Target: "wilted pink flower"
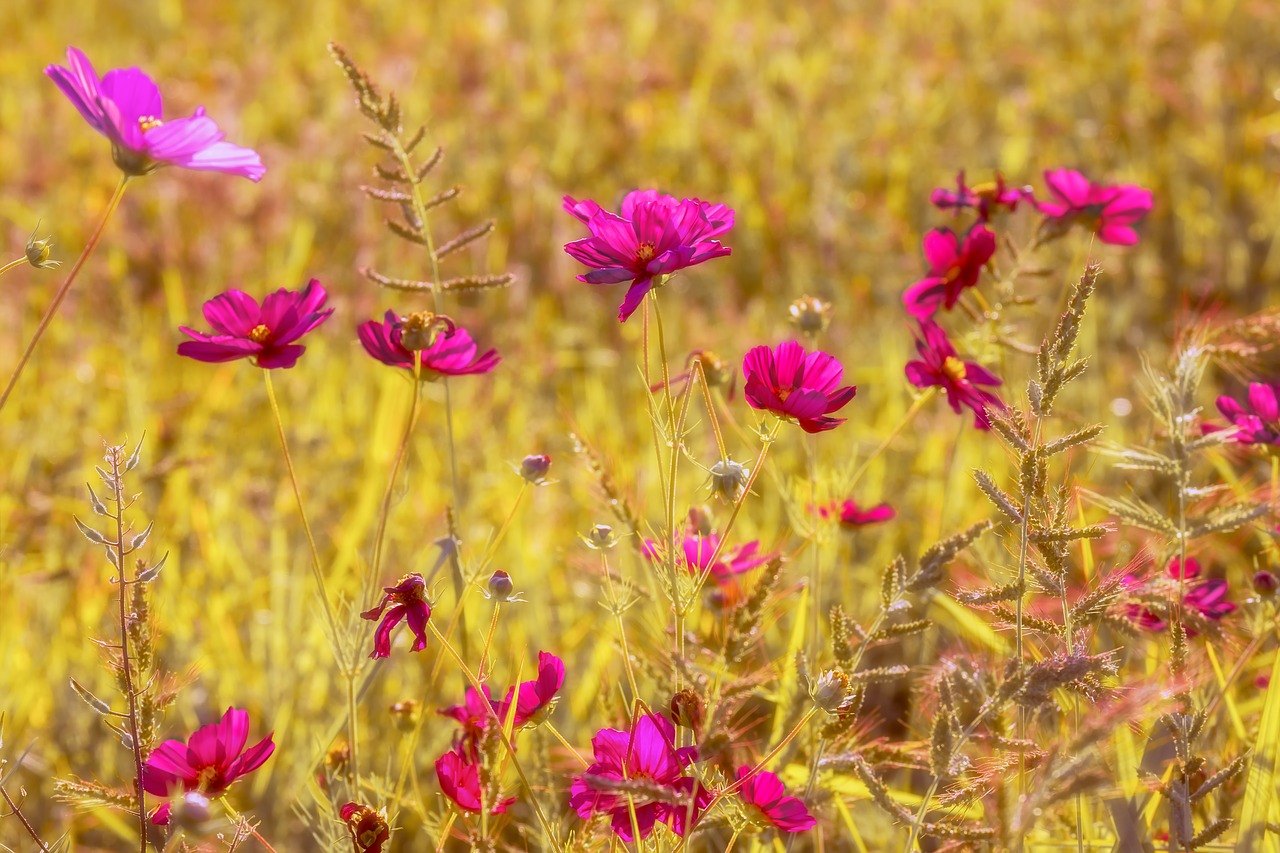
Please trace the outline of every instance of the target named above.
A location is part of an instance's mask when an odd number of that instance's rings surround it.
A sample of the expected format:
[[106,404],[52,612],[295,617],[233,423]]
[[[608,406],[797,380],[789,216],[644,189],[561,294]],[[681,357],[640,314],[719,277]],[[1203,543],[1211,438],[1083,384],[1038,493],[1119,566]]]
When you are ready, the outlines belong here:
[[[187,741],[167,740],[151,751],[143,768],[142,781],[144,790],[152,795],[168,798],[185,791],[196,791],[210,798],[222,795],[236,780],[261,766],[273,752],[275,747],[271,733],[249,749],[245,749],[249,728],[249,717],[246,711],[228,707],[220,722],[202,726]],[[171,805],[165,802],[152,816],[152,824],[168,825]]]
[[1007,186],[1002,175],[997,172],[994,181],[969,187],[965,182],[964,171],[957,173],[955,191],[939,188],[933,191],[930,198],[931,203],[940,209],[974,208],[977,212],[979,222],[987,222],[994,211],[1002,207],[1013,212],[1024,195],[1020,189]]
[[908,362],[905,369],[906,376],[912,384],[919,388],[940,387],[945,391],[949,404],[955,412],[960,413],[963,406],[968,406],[974,413],[974,426],[983,430],[991,428],[986,408],[1004,408],[998,397],[978,386],[1000,386],[1002,381],[976,363],[962,361],[943,329],[931,320],[922,320],[920,324],[921,335],[917,335],[916,347],[921,359]]
[[737,772],[737,779],[741,784],[738,790],[738,795],[747,807],[750,815],[759,823],[776,828],[784,832],[801,832],[816,826],[816,820],[808,811],[805,805],[800,799],[786,794],[784,786],[776,775],[768,771],[760,770],[754,776],[750,775],[751,768],[741,767]]
[[843,377],[843,366],[834,357],[823,351],[806,352],[798,342],[788,341],[773,350],[766,346],[756,346],[744,357],[743,370],[746,380],[744,395],[753,408],[769,411],[781,418],[796,421],[807,433],[815,433],[835,428],[847,419],[827,417],[843,407],[856,395],[856,386],[838,387]]
[[[710,567],[710,577],[718,583],[725,583],[734,577],[763,565],[771,559],[773,555],[760,553],[760,542],[754,541],[744,544],[735,550],[723,549],[713,565],[710,560],[720,546],[720,537],[716,534],[700,535],[694,532],[687,532],[680,542],[686,569],[690,574],[701,575]],[[661,545],[653,540],[646,540],[643,546],[643,553],[650,561],[659,562],[663,558]]]
[[1280,446],[1280,385],[1254,382],[1249,384],[1246,406],[1229,396],[1220,396],[1217,400],[1217,408],[1237,429],[1234,438],[1236,442],[1244,444],[1260,444]]
[[293,343],[328,319],[334,309],[322,309],[327,297],[326,291],[317,279],[311,279],[301,291],[279,290],[265,297],[261,305],[252,297],[239,290],[229,290],[204,303],[203,315],[215,333],[204,334],[184,326],[178,329],[194,340],[179,343],[177,354],[208,363],[227,362],[242,358],[252,358],[257,366],[267,369],[292,368],[305,350],[305,346]]
[[994,233],[981,224],[976,224],[962,237],[948,228],[933,229],[925,237],[923,243],[924,254],[929,265],[928,276],[908,288],[902,297],[908,312],[918,319],[928,319],[942,306],[949,310],[954,307],[964,289],[977,285],[982,269],[996,251],[996,239]]
[[734,224],[734,211],[723,204],[713,204],[694,199],[679,200],[652,190],[630,192],[623,198],[619,216],[607,211],[591,200],[578,201],[566,195],[563,201],[564,209],[587,225],[593,236],[568,243],[564,249],[570,256],[593,269],[577,279],[592,284],[631,284],[619,310],[619,322],[625,321],[636,309],[652,287],[654,279],[732,252],[714,239],[728,232]]
[[554,708],[557,694],[563,685],[565,674],[564,665],[561,659],[550,652],[539,651],[537,679],[523,682],[517,686],[509,688],[498,709],[498,718],[505,724],[513,702],[515,702],[513,729],[519,729],[528,725],[538,725]]
[[570,806],[584,820],[597,813],[610,815],[613,832],[624,841],[634,841],[631,813],[633,808],[640,838],[647,838],[657,822],[665,822],[677,835],[684,836],[687,815],[696,821],[700,813],[713,799],[712,793],[699,785],[697,780],[684,774],[683,770],[697,760],[697,747],[675,748],[675,728],[669,720],[657,713],[638,716],[632,732],[607,728],[598,731],[592,742],[595,762],[571,783]]
[[390,830],[386,817],[380,812],[367,805],[349,802],[342,806],[339,813],[346,826],[356,853],[382,853],[383,846],[389,840]]
[[[427,347],[420,350],[422,380],[434,380],[443,375],[447,376],[486,373],[492,370],[502,360],[494,348],[478,356],[475,342],[464,328],[452,327],[438,332]],[[360,325],[357,330],[360,341],[370,355],[387,365],[406,369],[412,372],[414,365],[414,353],[403,344],[403,322],[393,311],[387,310],[383,322],[368,321]]]
[[1135,185],[1106,185],[1094,184],[1077,171],[1066,169],[1045,171],[1046,184],[1055,201],[1033,201],[1038,210],[1051,221],[1065,225],[1080,222],[1095,232],[1102,242],[1117,245],[1135,245],[1139,236],[1132,226],[1146,216],[1153,206],[1152,192]]
[[385,595],[377,606],[361,613],[361,618],[372,621],[381,620],[376,630],[374,649],[369,656],[374,659],[389,657],[391,632],[400,621],[405,620],[416,639],[411,651],[419,651],[425,649],[427,642],[426,628],[432,609],[425,591],[425,581],[419,573],[410,573],[402,577],[395,586],[384,588]]
[[[482,810],[481,781],[480,768],[477,757],[469,754],[461,747],[455,747],[441,756],[434,764],[442,792],[462,810],[476,815]],[[515,797],[502,798],[490,806],[490,814],[503,814],[514,801]]]
[[76,48],[68,47],[68,67],[49,65],[45,72],[71,101],[91,127],[111,140],[114,161],[125,174],[132,176],[144,175],[164,165],[174,165],[195,170],[225,172],[258,181],[266,172],[256,151],[222,141],[224,134],[199,106],[191,117],[163,121],[162,97],[154,81],[137,67],[112,70],[100,79],[86,56]]
[[887,503],[881,503],[871,508],[863,508],[851,498],[824,506],[818,507],[817,512],[823,518],[827,518],[833,515],[837,515],[841,526],[852,529],[858,528],[888,521],[895,517],[896,511]]

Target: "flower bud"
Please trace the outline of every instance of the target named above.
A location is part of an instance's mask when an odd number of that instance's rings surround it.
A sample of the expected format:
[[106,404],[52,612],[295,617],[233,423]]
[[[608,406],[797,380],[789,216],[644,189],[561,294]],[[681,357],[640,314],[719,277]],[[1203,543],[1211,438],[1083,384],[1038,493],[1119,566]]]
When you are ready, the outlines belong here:
[[452,332],[455,327],[453,321],[444,315],[437,315],[427,310],[408,315],[400,321],[399,328],[402,346],[411,351],[419,351],[429,349],[440,330]]
[[325,765],[333,776],[339,776],[345,772],[350,760],[350,747],[344,739],[333,744],[326,753]]
[[603,524],[597,524],[589,530],[584,539],[587,546],[595,550],[611,550],[617,543],[617,538],[611,526]]
[[[732,388],[737,376],[736,365],[722,359],[712,351],[706,350],[694,351],[701,364],[703,374],[708,385],[714,388]],[[729,394],[732,396],[732,389]]]
[[670,704],[670,711],[676,724],[696,732],[700,729],[705,717],[705,704],[702,698],[690,688],[686,688],[673,695]]
[[192,830],[197,830],[209,821],[211,815],[209,798],[197,791],[188,791],[172,803],[171,823],[174,827]]
[[411,733],[416,727],[421,715],[421,703],[412,699],[407,699],[395,703],[389,707],[389,711],[395,728],[402,733]]
[[1280,584],[1275,574],[1267,570],[1260,570],[1253,575],[1252,580],[1253,590],[1260,595],[1269,596],[1275,593],[1278,585]]
[[48,237],[37,239],[33,231],[25,246],[25,256],[28,263],[33,267],[39,269],[55,269],[61,265],[60,261],[50,259],[52,243],[52,238]]
[[697,536],[708,537],[714,532],[714,516],[709,506],[699,505],[690,508],[687,517],[689,527]]
[[547,475],[551,462],[550,456],[545,454],[527,455],[522,461],[519,471],[520,475],[524,480],[533,485],[544,485],[547,481]]
[[817,297],[805,295],[792,302],[789,307],[790,321],[801,333],[810,336],[815,336],[824,331],[828,327],[831,317],[831,304]]
[[848,707],[853,697],[848,676],[839,670],[828,670],[820,675],[811,687],[811,697],[817,707],[829,714],[836,714]]
[[488,582],[487,594],[489,598],[498,602],[505,602],[512,599],[514,585],[508,573],[498,569],[491,576]]
[[742,496],[750,476],[750,470],[741,464],[727,459],[716,463],[709,469],[709,485],[711,493],[719,499],[727,503],[736,503]]

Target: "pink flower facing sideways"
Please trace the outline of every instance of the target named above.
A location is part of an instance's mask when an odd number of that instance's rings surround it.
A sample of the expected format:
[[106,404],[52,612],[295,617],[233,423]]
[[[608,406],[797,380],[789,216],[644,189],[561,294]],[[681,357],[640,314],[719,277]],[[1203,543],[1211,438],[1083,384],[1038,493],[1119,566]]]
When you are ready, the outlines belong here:
[[958,211],[963,208],[972,208],[976,210],[979,222],[986,223],[993,213],[1003,208],[1011,212],[1015,210],[1023,197],[1023,191],[1017,188],[1009,187],[1000,173],[996,173],[995,180],[991,182],[970,186],[965,183],[964,171],[957,173],[955,191],[939,188],[932,192],[930,200],[933,205],[942,210],[952,209]]
[[327,320],[334,309],[322,309],[327,297],[324,287],[313,278],[301,291],[279,290],[265,297],[260,306],[254,298],[239,290],[230,290],[204,303],[203,315],[214,331],[206,335],[184,326],[178,330],[194,340],[179,343],[177,354],[210,364],[249,358],[258,366],[265,369],[293,368],[306,347],[295,342]]
[[856,386],[838,387],[843,377],[843,367],[833,356],[820,350],[808,354],[798,342],[789,341],[772,350],[766,346],[756,346],[744,357],[743,370],[746,380],[744,395],[753,408],[768,411],[781,418],[797,422],[807,433],[816,433],[832,429],[845,422],[844,418],[829,417],[853,399],[856,393]]
[[887,503],[882,503],[865,509],[852,499],[841,500],[826,506],[817,507],[817,512],[823,519],[836,516],[841,526],[850,529],[856,529],[875,524],[886,522],[894,518],[896,514],[895,510]]
[[941,307],[952,310],[964,289],[976,286],[983,268],[995,252],[997,243],[994,233],[981,224],[976,224],[962,237],[948,228],[933,229],[925,237],[923,243],[924,254],[929,265],[928,276],[908,288],[902,297],[908,313],[919,319],[928,319]]
[[68,67],[50,65],[44,71],[70,100],[90,126],[111,141],[114,161],[127,176],[141,176],[167,164],[195,170],[224,172],[257,181],[266,173],[259,156],[255,151],[222,141],[224,135],[215,122],[199,106],[190,117],[163,121],[162,96],[154,81],[137,67],[112,70],[100,79],[85,54],[71,46],[67,51]]
[[[754,540],[734,550],[722,549],[714,564],[710,562],[721,542],[720,537],[714,533],[703,536],[689,531],[680,542],[684,566],[691,575],[700,575],[710,567],[709,576],[719,584],[730,582],[734,577],[763,565],[769,561],[773,555],[760,553],[760,543]],[[654,540],[646,540],[643,549],[644,556],[652,562],[661,562],[663,557],[661,544]]]
[[431,614],[431,606],[426,594],[424,580],[419,573],[410,573],[402,577],[395,586],[384,588],[384,596],[377,606],[361,613],[361,618],[372,621],[380,620],[375,633],[374,650],[369,654],[372,659],[384,658],[390,655],[392,630],[402,621],[406,621],[415,638],[412,651],[420,651],[426,648],[427,642],[426,627]]
[[1217,400],[1217,409],[1238,429],[1233,438],[1237,443],[1280,446],[1280,385],[1254,382],[1249,385],[1246,400],[1243,404],[1229,396],[1220,396]]
[[[443,754],[435,763],[435,769],[442,792],[461,810],[473,814],[479,814],[482,810],[481,770],[478,756],[458,746]],[[494,815],[505,813],[509,806],[516,801],[516,797],[508,797],[491,804],[489,814]]]
[[[200,727],[187,742],[167,740],[151,751],[143,768],[142,783],[145,791],[155,796],[169,798],[184,792],[198,792],[209,798],[220,796],[238,779],[259,768],[273,753],[275,747],[271,733],[246,751],[249,726],[248,712],[229,707],[220,722]],[[152,824],[168,825],[171,805],[165,802],[152,816]]]
[[509,688],[501,702],[493,699],[488,685],[481,684],[483,695],[472,688],[467,688],[463,703],[440,709],[439,714],[452,718],[462,726],[460,742],[472,745],[492,722],[491,709],[504,726],[515,702],[512,730],[540,724],[554,708],[557,696],[563,685],[565,672],[562,660],[551,652],[539,651],[537,678]]
[[734,211],[723,204],[714,204],[694,199],[676,199],[653,190],[628,192],[621,203],[619,215],[606,211],[592,200],[578,201],[567,195],[562,202],[565,210],[587,225],[592,236],[566,244],[565,251],[576,260],[591,268],[590,272],[578,276],[578,280],[592,284],[630,284],[620,308],[618,318],[621,323],[628,319],[654,285],[654,279],[732,252],[715,239],[727,233],[734,225]]
[[787,795],[784,786],[775,774],[762,770],[750,777],[750,767],[741,767],[737,772],[737,779],[741,785],[737,794],[748,809],[749,816],[755,823],[768,827],[773,827],[783,832],[799,832],[814,828],[817,820],[810,814],[802,801],[796,797]]
[[[1226,599],[1229,589],[1226,579],[1210,578],[1186,585],[1183,594],[1183,605],[1189,611],[1209,622],[1217,622],[1236,610],[1236,605]],[[1167,626],[1167,621],[1158,612],[1137,602],[1128,602],[1123,609],[1124,615],[1144,630],[1155,632],[1163,631]],[[1165,573],[1172,583],[1165,581],[1165,594],[1176,601],[1176,585],[1180,575],[1184,581],[1196,578],[1201,574],[1201,566],[1196,558],[1188,558],[1183,572],[1181,561],[1176,557],[1171,559]],[[1135,589],[1142,584],[1137,578],[1129,574],[1121,581],[1125,587]],[[1198,633],[1193,625],[1185,625],[1188,636],[1194,636]]]
[[713,798],[713,794],[691,777],[684,775],[684,769],[697,760],[697,747],[675,748],[675,726],[658,713],[638,716],[632,732],[608,728],[599,730],[592,740],[594,761],[571,785],[570,805],[583,820],[600,813],[610,817],[612,830],[626,843],[634,840],[630,801],[640,838],[648,838],[657,822],[666,823],[677,835],[684,836],[687,817],[696,820]]
[[1138,234],[1132,226],[1145,217],[1153,206],[1152,192],[1132,184],[1112,185],[1095,184],[1077,171],[1066,169],[1045,171],[1045,181],[1053,199],[1048,201],[1033,201],[1037,209],[1052,223],[1064,226],[1079,222],[1094,231],[1101,242],[1117,245],[1135,245],[1138,241]]
[[[406,332],[410,335],[407,344],[423,344],[420,353],[420,375],[423,380],[434,380],[446,376],[488,373],[502,360],[494,348],[477,356],[477,345],[464,328],[454,326],[451,322],[433,332],[421,327],[423,315],[411,315],[403,320],[390,310],[385,313],[384,322],[368,321],[358,327],[357,334],[365,350],[374,358],[387,365],[414,371],[414,351],[406,346]],[[412,336],[419,332],[423,337],[416,342]]]
[[985,430],[991,428],[986,408],[1003,408],[1003,404],[997,396],[978,386],[1000,386],[1002,381],[977,363],[962,361],[943,329],[931,320],[922,320],[916,342],[916,347],[921,359],[908,362],[905,371],[908,380],[918,388],[938,387],[942,388],[952,409],[959,414],[965,405],[974,412],[974,427]]

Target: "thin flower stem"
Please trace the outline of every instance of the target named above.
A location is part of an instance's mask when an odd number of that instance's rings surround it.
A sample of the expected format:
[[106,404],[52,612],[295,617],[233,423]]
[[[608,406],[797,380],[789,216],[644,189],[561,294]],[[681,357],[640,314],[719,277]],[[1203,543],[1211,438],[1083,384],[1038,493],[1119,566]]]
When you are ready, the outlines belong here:
[[[562,849],[550,823],[543,811],[532,786],[520,763],[513,745],[496,711],[485,702],[489,718],[494,725],[514,768],[529,795],[531,804],[544,832],[555,850]],[[454,660],[465,679],[479,695],[484,696],[483,686],[453,645],[442,635],[432,622],[428,621],[427,626],[435,638]]]
[[737,827],[732,834],[726,847],[724,853],[731,853],[742,831],[742,827]]
[[548,720],[542,724],[577,760],[584,768],[588,767],[590,763],[578,752],[576,748],[569,743],[558,729]]
[[659,485],[663,494],[666,495],[666,479],[665,460],[662,453],[662,444],[659,433],[658,418],[654,403],[652,378],[649,365],[650,359],[650,349],[649,314],[650,300],[646,299],[643,304],[642,313],[642,350],[641,369],[646,391],[646,402],[654,448]]
[[498,623],[501,606],[501,602],[495,599],[492,616],[489,628],[487,632],[479,666],[477,670],[480,677],[484,678],[492,641]]
[[10,270],[19,266],[26,262],[27,259],[25,255],[24,255],[9,262],[0,267],[0,275],[2,275]]
[[27,832],[36,844],[43,853],[49,853],[49,848],[39,835],[35,829],[22,812],[19,806],[11,797],[5,788],[0,783],[0,793],[10,810],[10,814],[16,816]]
[[378,524],[375,533],[373,555],[371,562],[366,594],[373,597],[379,587],[379,576],[385,536],[395,486],[417,419],[420,397],[421,351],[414,351],[413,389],[410,409],[396,453],[380,509]]
[[874,461],[882,454],[913,419],[916,415],[932,397],[936,390],[934,386],[925,389],[914,401],[901,420],[881,443],[862,463],[856,471],[849,485],[850,491],[858,483]]
[[[817,743],[803,795],[801,799],[808,806],[812,794],[819,774],[819,765],[827,746],[826,738],[820,738]],[[797,833],[792,833],[787,836],[786,851],[791,851]]]
[[256,826],[237,812],[224,797],[220,801],[224,809],[233,820],[247,829],[252,837],[256,840],[270,853],[277,853],[272,846],[257,830]]
[[637,701],[639,697],[634,671],[632,665],[622,613],[613,586],[606,552],[601,551],[602,569],[605,579],[609,597],[610,608],[614,615],[618,627],[624,666],[631,692],[631,702]]
[[700,356],[695,359],[691,368],[690,383],[696,378],[701,388],[709,419],[714,435],[721,460],[728,460],[728,453],[709,385],[706,376],[705,370]]
[[[813,588],[810,596],[813,646],[811,650],[815,660],[820,653],[822,633],[821,626],[823,612],[822,603],[823,580],[821,554],[821,544],[818,539],[816,525],[810,528],[814,532],[811,539],[813,558]],[[807,476],[810,494],[809,503],[816,511],[818,504],[816,496],[817,486],[817,458],[816,435],[808,435],[805,442],[807,462]]]
[[103,214],[85,247],[71,269],[66,279],[57,292],[52,303],[41,319],[34,334],[23,353],[4,390],[0,395],[0,411],[2,411],[18,380],[41,338],[53,319],[58,309],[65,298],[83,265],[98,243],[102,235],[106,224],[118,206],[129,180],[127,174],[122,176]]
[[479,570],[481,571],[490,564],[501,541],[505,538],[529,485],[528,481],[522,480],[520,488],[510,510],[487,547],[479,564]]

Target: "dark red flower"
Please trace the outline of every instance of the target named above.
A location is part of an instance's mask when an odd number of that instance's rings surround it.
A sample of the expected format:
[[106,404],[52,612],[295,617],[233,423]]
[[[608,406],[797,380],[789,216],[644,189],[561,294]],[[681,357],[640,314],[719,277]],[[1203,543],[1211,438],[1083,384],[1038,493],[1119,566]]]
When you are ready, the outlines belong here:
[[203,312],[208,323],[214,330],[213,334],[204,334],[183,326],[178,329],[194,340],[179,343],[177,354],[208,363],[226,362],[251,357],[257,366],[268,369],[293,367],[306,348],[295,342],[327,320],[334,309],[322,309],[327,297],[324,287],[314,278],[300,291],[280,290],[267,296],[260,306],[254,298],[239,290],[232,289],[204,303]]
[[[488,373],[502,360],[495,348],[477,356],[478,347],[468,332],[450,323],[434,332],[420,351],[421,364],[420,375],[423,380],[434,380],[442,376]],[[382,322],[368,321],[357,327],[357,334],[364,348],[371,356],[387,365],[412,371],[414,366],[414,352],[404,344],[405,321],[388,309]]]
[[743,370],[746,381],[744,396],[753,408],[769,411],[781,418],[797,422],[806,432],[815,433],[832,429],[846,421],[828,416],[845,406],[856,394],[856,386],[838,387],[843,377],[843,366],[827,352],[817,351],[808,354],[798,342],[790,341],[780,345],[774,350],[766,346],[756,346],[744,357]]
[[381,620],[376,630],[374,648],[370,655],[373,659],[389,657],[390,643],[391,632],[400,621],[406,620],[416,639],[411,651],[419,651],[425,649],[427,642],[427,625],[431,612],[431,606],[425,591],[425,581],[419,573],[410,573],[402,577],[395,586],[384,588],[384,597],[377,606],[361,613],[361,618],[372,621]]
[[[442,792],[461,809],[466,812],[477,814],[482,811],[481,769],[477,759],[461,747],[456,747],[441,756],[434,764]],[[514,801],[516,797],[507,797],[499,800],[490,806],[490,814],[503,814]]]
[[954,307],[964,289],[976,286],[982,270],[995,252],[997,245],[994,233],[981,224],[976,224],[962,237],[948,228],[933,229],[925,237],[923,243],[924,253],[929,266],[927,277],[910,286],[902,297],[908,313],[920,320],[930,318],[941,306],[949,310]]
[[963,170],[957,174],[955,192],[940,188],[933,191],[930,198],[931,203],[940,209],[949,209],[974,208],[977,212],[979,222],[986,222],[995,211],[1001,208],[1014,211],[1023,196],[1023,191],[1006,185],[1003,176],[997,172],[994,181],[970,187],[966,185]]
[[340,816],[345,823],[354,847],[354,853],[382,853],[384,844],[389,840],[390,832],[389,825],[384,815],[369,806],[348,801],[340,810]]
[[922,320],[916,340],[916,349],[922,360],[909,361],[905,369],[908,380],[918,388],[942,387],[953,410],[959,414],[965,405],[974,412],[974,426],[984,430],[991,428],[986,409],[1004,407],[999,397],[977,386],[1000,386],[1002,381],[977,363],[962,361],[943,329],[931,320]]
[[[143,768],[142,783],[145,791],[156,796],[170,798],[181,792],[196,791],[210,798],[220,796],[238,779],[261,766],[273,753],[275,746],[270,733],[255,745],[245,750],[249,728],[249,717],[246,711],[228,707],[220,722],[200,727],[187,741],[167,740],[151,751]],[[152,824],[165,825],[169,823],[170,803],[164,803],[152,816]]]

